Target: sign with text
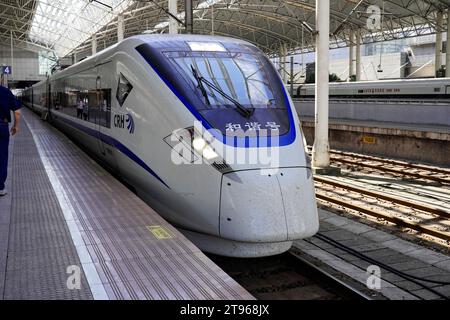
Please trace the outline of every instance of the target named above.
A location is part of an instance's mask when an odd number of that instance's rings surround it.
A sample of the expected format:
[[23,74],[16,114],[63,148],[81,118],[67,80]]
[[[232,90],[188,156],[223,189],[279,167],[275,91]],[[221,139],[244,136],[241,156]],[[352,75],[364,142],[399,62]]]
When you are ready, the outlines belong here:
[[12,74],[12,67],[10,66],[0,66],[0,72],[1,74],[5,74],[9,75]]

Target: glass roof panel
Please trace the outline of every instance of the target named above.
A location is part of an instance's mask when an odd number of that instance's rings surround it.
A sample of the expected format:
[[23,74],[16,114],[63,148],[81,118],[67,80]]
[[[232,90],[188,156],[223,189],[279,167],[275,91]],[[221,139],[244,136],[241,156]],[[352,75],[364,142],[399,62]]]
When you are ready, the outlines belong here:
[[53,47],[58,56],[63,56],[82,43],[111,21],[115,17],[129,7],[133,1],[131,0],[103,0],[99,1],[81,0],[39,0],[29,34],[30,40]]

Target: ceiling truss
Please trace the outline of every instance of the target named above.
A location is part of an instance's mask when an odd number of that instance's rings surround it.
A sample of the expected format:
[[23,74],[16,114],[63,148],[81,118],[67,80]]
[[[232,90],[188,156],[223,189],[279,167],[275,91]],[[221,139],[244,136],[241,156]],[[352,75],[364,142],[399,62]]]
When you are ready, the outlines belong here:
[[[125,37],[140,34],[146,31],[167,33],[167,13],[161,8],[167,8],[168,0],[102,0],[106,4],[111,4],[112,10],[103,7],[102,20],[86,14],[93,11],[94,2],[86,0],[1,0],[0,5],[0,43],[9,43],[12,37],[15,46],[27,49],[56,51],[68,56],[75,52],[80,55],[90,55],[92,31],[95,31],[98,49],[103,49],[117,42],[117,14],[123,14]],[[258,46],[270,55],[277,55],[282,47],[286,47],[289,52],[314,52],[315,34],[315,0],[194,0],[194,32],[201,34],[215,34],[242,38]],[[439,29],[436,22],[438,11],[444,12],[444,18],[450,5],[450,0],[331,0],[331,12],[330,48],[346,47],[354,42],[351,38],[352,31],[360,30],[365,43],[376,42],[433,34]],[[67,16],[76,15],[76,19],[94,27],[84,28],[69,21],[56,21],[58,14],[54,17],[50,13],[39,10],[39,1],[46,1],[54,13],[65,9],[63,5],[70,2],[82,2],[78,12],[65,12]],[[377,5],[382,12],[378,29],[369,28],[368,20],[371,14],[368,10],[371,5]],[[44,20],[51,24],[53,18],[53,24],[59,23],[57,28],[53,28],[49,25],[40,25],[40,34],[51,33],[52,39],[36,36],[34,33],[36,21]],[[184,0],[179,0],[179,12],[184,12]]]

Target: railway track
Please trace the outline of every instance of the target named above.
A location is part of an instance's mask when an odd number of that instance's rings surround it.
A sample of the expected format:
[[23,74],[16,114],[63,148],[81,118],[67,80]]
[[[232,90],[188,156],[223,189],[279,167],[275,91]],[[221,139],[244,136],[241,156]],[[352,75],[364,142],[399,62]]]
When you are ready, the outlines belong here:
[[396,176],[406,177],[410,177],[423,180],[437,182],[443,185],[450,185],[450,169],[441,168],[425,165],[412,163],[404,161],[389,159],[384,159],[379,157],[356,154],[352,153],[332,150],[331,153],[331,159],[333,163],[355,167],[361,167],[367,169],[375,170],[380,172],[392,174]]
[[423,204],[399,197],[348,184],[334,179],[316,176],[315,178],[316,188],[316,195],[319,200],[334,207],[342,208],[364,214],[377,219],[381,219],[399,226],[411,229],[421,233],[435,237],[450,243],[450,212],[437,207]]
[[[322,261],[310,256],[294,246],[289,252],[276,256],[264,258],[248,259],[229,258],[220,256],[208,255],[214,262],[256,298],[262,300],[382,300],[389,299],[379,290],[371,290],[363,283],[346,275],[328,264],[327,260]],[[376,265],[386,272],[391,273],[403,279],[400,289],[417,299],[424,299],[424,297],[408,289],[410,283],[434,294],[434,299],[449,300],[447,296],[435,289],[436,286],[444,286],[450,283],[440,280],[418,277],[397,269],[341,243],[319,232],[314,238],[321,243],[307,239],[303,240],[316,247],[315,251],[321,251],[325,254],[334,256],[341,261],[341,256],[336,252],[343,252],[367,263],[367,266]],[[360,268],[362,272],[366,273],[365,267],[357,263],[353,265],[351,260],[345,262],[354,267]],[[339,251],[332,250],[331,248],[339,249]]]
[[[450,207],[439,206],[423,201],[414,200],[404,196],[396,196],[382,190],[374,190],[372,186],[361,186],[341,181],[345,179],[333,179],[320,176],[315,176],[317,198],[324,204],[353,213],[359,213],[403,227],[408,228],[417,232],[437,238],[450,245]],[[447,185],[450,185],[450,169],[442,168],[396,160],[333,150],[330,152],[332,162],[341,167],[345,166],[364,170],[369,169],[384,174],[389,174],[398,177],[412,177],[421,181],[433,181],[448,190]],[[384,189],[378,185],[378,189]],[[443,202],[436,198],[437,202]]]
[[228,274],[255,297],[264,300],[366,300],[370,298],[362,292],[331,275],[324,270],[310,263],[295,253],[288,252],[284,254],[272,257],[252,259],[244,259],[230,258],[210,255],[209,257]]
[[[320,240],[319,244],[317,241],[312,242],[312,239],[303,240],[316,247],[317,249],[334,256],[340,260],[340,256],[336,252],[331,250],[330,246],[335,249],[339,249],[338,252],[343,252],[365,262],[367,266],[374,265],[379,267],[385,271],[391,273],[404,280],[398,288],[399,288],[413,296],[414,296],[418,299],[424,299],[424,297],[409,289],[408,283],[413,284],[431,293],[436,297],[433,299],[450,300],[450,297],[436,290],[435,286],[443,286],[450,285],[449,281],[436,280],[436,278],[431,279],[422,277],[418,277],[406,272],[397,269],[376,259],[372,258],[368,255],[352,248],[323,234],[319,233],[314,236],[315,240]],[[292,251],[296,255],[302,254],[302,252],[296,248]],[[364,269],[361,264],[357,263],[356,267]],[[426,299],[430,299],[428,295]],[[347,263],[352,264],[352,262],[348,262]]]

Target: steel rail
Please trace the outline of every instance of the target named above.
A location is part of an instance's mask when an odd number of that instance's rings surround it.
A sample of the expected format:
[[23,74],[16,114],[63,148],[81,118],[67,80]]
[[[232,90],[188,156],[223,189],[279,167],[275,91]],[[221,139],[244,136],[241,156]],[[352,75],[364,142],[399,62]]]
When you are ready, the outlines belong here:
[[432,172],[443,174],[447,174],[450,178],[450,169],[441,168],[428,166],[424,165],[401,161],[400,160],[386,159],[381,158],[373,156],[363,155],[334,150],[329,153],[349,157],[356,158],[364,160],[381,162],[393,165],[402,166],[413,169],[417,169]]
[[433,214],[441,217],[450,218],[450,212],[441,209],[436,207],[430,206],[425,205],[402,198],[387,194],[353,186],[343,182],[338,182],[327,178],[316,176],[315,181],[325,184],[331,185],[335,187],[341,188],[366,195],[371,197],[380,199],[388,201],[399,204],[405,206],[409,208],[413,208],[424,212]]
[[297,259],[302,263],[311,269],[325,277],[336,283],[350,293],[360,299],[367,300],[374,300],[369,296],[345,282],[329,273],[318,266],[314,264],[307,260],[298,253],[299,250],[295,248],[290,250],[289,253]]
[[389,168],[385,167],[381,167],[380,165],[376,165],[358,162],[352,161],[353,160],[340,159],[336,157],[332,157],[333,161],[347,164],[355,166],[361,166],[372,169],[380,171],[388,172],[404,176],[409,176],[421,179],[429,180],[437,182],[446,184],[450,184],[450,177],[449,179],[417,173],[405,171],[400,169]]

